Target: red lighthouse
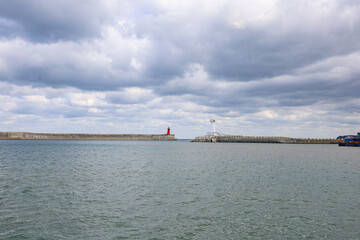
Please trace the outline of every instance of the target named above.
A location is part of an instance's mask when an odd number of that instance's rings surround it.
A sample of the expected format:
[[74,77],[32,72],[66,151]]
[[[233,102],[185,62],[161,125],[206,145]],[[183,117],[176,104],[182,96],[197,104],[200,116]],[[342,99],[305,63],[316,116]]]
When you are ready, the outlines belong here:
[[167,132],[166,136],[167,135],[170,135],[170,127],[168,127]]

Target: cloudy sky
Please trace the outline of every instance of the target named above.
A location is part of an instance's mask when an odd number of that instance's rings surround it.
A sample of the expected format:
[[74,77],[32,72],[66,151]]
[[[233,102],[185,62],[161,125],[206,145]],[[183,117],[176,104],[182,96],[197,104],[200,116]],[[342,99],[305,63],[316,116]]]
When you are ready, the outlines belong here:
[[218,132],[231,134],[265,136],[309,137],[335,137],[360,131],[360,2],[356,0],[134,0],[35,0],[0,0],[0,131],[104,133],[164,133],[169,125],[178,138],[192,138],[210,131],[209,118],[215,118]]

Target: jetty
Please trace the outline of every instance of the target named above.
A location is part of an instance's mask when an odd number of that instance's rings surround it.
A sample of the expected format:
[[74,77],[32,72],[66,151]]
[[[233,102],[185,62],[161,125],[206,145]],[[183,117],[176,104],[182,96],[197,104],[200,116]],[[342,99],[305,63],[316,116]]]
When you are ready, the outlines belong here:
[[328,138],[330,139],[308,138],[295,138],[276,136],[253,136],[231,135],[216,132],[215,123],[216,122],[214,119],[210,119],[211,126],[213,131],[206,134],[208,135],[196,137],[195,139],[191,140],[191,142],[220,142],[243,143],[272,143],[295,144],[339,144],[344,143],[344,139],[334,139]]
[[328,138],[330,139],[307,138],[295,138],[275,136],[255,136],[229,135],[218,133],[208,133],[208,135],[196,137],[195,139],[191,140],[191,142],[221,142],[244,143],[272,143],[295,144],[337,144],[345,142],[343,139],[334,139]]
[[167,134],[90,134],[68,133],[42,133],[20,132],[0,132],[0,140],[115,140],[138,141],[176,141],[175,134],[170,134],[169,129]]

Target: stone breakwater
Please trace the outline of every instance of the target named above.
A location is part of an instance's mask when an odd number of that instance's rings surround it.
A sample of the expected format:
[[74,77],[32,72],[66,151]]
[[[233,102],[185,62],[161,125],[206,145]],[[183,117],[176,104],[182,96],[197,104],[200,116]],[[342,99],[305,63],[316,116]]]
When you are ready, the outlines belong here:
[[300,138],[278,137],[271,137],[249,136],[240,136],[230,135],[220,136],[209,135],[205,136],[197,137],[191,141],[194,142],[227,142],[250,143],[274,143],[297,144],[336,144],[344,142],[344,140],[338,139],[324,139],[304,138]]
[[0,132],[0,140],[125,140],[140,141],[144,140],[144,141],[148,140],[150,141],[154,140],[161,141],[173,141],[177,140],[174,134],[165,135],[157,134],[86,134],[64,133],[41,133],[19,132]]

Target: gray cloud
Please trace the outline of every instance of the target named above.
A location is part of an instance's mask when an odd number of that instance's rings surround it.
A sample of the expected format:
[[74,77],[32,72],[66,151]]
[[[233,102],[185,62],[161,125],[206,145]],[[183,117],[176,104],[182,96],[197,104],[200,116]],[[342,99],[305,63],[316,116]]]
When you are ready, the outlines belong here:
[[[173,18],[175,14],[167,13],[159,14],[152,17],[146,16],[142,20],[138,21],[136,31],[141,36],[148,36],[155,41],[152,61],[147,73],[153,76],[162,77],[170,77],[181,74],[187,64],[200,62],[210,74],[217,78],[225,78],[230,81],[248,81],[260,78],[269,77],[290,73],[295,69],[305,66],[332,56],[347,54],[359,49],[358,37],[360,33],[359,28],[359,20],[356,15],[358,7],[333,4],[319,6],[315,4],[303,3],[291,3],[284,1],[279,1],[275,15],[262,21],[262,14],[243,18],[240,11],[237,21],[244,22],[240,27],[234,26],[235,22],[227,21],[226,16],[230,10],[218,12],[215,16],[202,14],[195,14],[191,11]],[[158,66],[163,66],[166,70],[160,71]],[[322,8],[320,13],[318,7]]]
[[[75,40],[98,36],[100,35],[102,22],[107,21],[106,9],[96,1],[68,1],[40,0],[35,3],[30,1],[18,0],[11,1],[1,0],[0,14],[3,19],[16,23],[15,32],[20,36],[34,42],[49,42],[63,40]],[[8,37],[14,37],[9,32]]]

